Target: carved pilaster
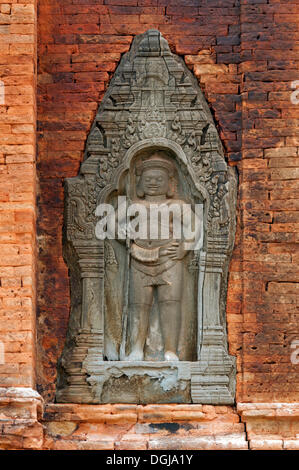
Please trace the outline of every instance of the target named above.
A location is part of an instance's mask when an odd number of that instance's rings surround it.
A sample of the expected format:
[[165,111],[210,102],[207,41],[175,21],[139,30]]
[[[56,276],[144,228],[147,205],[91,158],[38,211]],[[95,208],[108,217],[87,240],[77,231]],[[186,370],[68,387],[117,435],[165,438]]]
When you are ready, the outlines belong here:
[[79,396],[81,403],[87,403],[91,401],[92,397],[87,381],[86,381],[88,374],[84,366],[84,361],[95,360],[99,361],[103,360],[104,342],[103,332],[104,330],[104,311],[103,304],[104,282],[104,245],[100,241],[93,244],[81,241],[79,242],[74,242],[74,247],[78,256],[78,262],[80,269],[82,288],[82,298],[80,322],[80,326],[73,340],[73,346],[62,359],[62,364],[66,372],[67,378],[67,386],[57,392],[56,400],[66,402],[78,401]]
[[228,355],[227,349],[226,330],[226,325],[221,322],[220,301],[220,292],[224,274],[223,270],[226,259],[225,248],[223,240],[215,238],[209,238],[207,245],[208,253],[202,253],[200,259],[200,268],[203,278],[203,299],[202,301],[203,307],[201,335],[198,362],[192,364],[191,375],[191,394],[193,403],[218,404],[230,404],[234,403],[235,388],[235,379],[234,375],[235,365],[235,358]]
[[224,346],[225,339],[223,334],[222,327],[203,328],[203,339],[200,357],[198,362],[192,363],[191,374],[191,395],[193,403],[212,404],[233,404],[235,392],[235,357],[229,356]]

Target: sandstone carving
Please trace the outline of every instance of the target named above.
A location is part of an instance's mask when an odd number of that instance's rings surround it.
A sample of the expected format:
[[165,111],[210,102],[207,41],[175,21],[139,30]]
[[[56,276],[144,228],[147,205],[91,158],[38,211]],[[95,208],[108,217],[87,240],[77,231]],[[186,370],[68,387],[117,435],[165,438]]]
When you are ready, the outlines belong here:
[[[56,400],[60,402],[91,403],[123,402],[132,403],[189,403],[230,404],[234,402],[235,384],[235,360],[228,354],[225,313],[228,264],[234,241],[235,225],[236,180],[233,170],[227,166],[218,134],[209,109],[195,79],[180,58],[172,54],[166,41],[158,31],[150,30],[134,39],[130,52],[122,58],[98,111],[87,141],[85,157],[78,176],[66,180],[65,201],[64,256],[70,271],[71,308],[68,332],[63,353],[59,361]],[[129,229],[127,208],[135,206],[143,213],[147,225],[142,237],[138,224],[139,235],[132,236]],[[115,236],[100,237],[98,228],[103,226],[99,208],[109,206],[115,215]],[[164,237],[161,211],[154,222],[150,219],[152,206],[169,211],[169,231]],[[194,220],[192,235],[186,236],[187,220]]]

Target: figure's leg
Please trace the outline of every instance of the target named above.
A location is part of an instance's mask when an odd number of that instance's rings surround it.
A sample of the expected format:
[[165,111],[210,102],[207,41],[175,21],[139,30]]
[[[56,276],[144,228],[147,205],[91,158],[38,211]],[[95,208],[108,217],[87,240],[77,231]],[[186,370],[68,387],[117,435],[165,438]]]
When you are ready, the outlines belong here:
[[161,326],[164,343],[164,354],[165,360],[171,361],[172,360],[179,360],[177,353],[181,323],[181,301],[182,279],[182,267],[180,263],[178,263],[170,269],[168,273],[169,285],[158,286],[158,298]]
[[144,286],[139,271],[132,269],[131,277],[130,296],[128,319],[128,340],[130,349],[130,353],[128,356],[128,360],[142,361],[144,356],[144,348],[148,330],[149,320],[149,316],[153,300],[153,287]]
[[129,316],[128,333],[130,349],[130,353],[127,359],[131,360],[142,361],[144,357],[144,348],[148,330],[149,316],[151,308],[151,304],[137,303],[129,305]]
[[163,301],[159,303],[160,316],[162,332],[164,343],[164,354],[165,360],[171,361],[172,360],[179,360],[177,354],[178,343],[180,330],[181,318],[181,303],[178,301]]

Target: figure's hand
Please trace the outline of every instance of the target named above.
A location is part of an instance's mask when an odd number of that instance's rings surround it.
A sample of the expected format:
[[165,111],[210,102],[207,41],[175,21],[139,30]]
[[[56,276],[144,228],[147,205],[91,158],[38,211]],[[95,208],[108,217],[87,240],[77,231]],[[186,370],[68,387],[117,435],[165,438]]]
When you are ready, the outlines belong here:
[[182,243],[176,242],[172,242],[171,245],[166,248],[161,248],[159,252],[161,256],[168,255],[171,259],[178,260],[182,259],[185,256],[186,252]]

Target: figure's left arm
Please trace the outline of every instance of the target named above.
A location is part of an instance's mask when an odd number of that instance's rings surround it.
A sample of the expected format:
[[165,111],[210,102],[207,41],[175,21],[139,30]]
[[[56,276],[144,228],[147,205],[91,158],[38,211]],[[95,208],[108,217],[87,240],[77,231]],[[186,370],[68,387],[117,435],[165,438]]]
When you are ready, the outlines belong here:
[[203,241],[203,209],[201,204],[195,204],[195,211],[190,204],[183,204],[183,218],[182,222],[183,232],[183,243],[185,251],[196,251],[201,249]]
[[189,251],[194,250],[199,250],[202,245],[202,209],[200,205],[195,206],[195,211],[193,211],[191,205],[185,203],[181,205],[181,218],[180,222],[182,231],[180,241],[174,241],[171,246],[167,248],[167,254],[173,259],[180,260],[184,258]]

